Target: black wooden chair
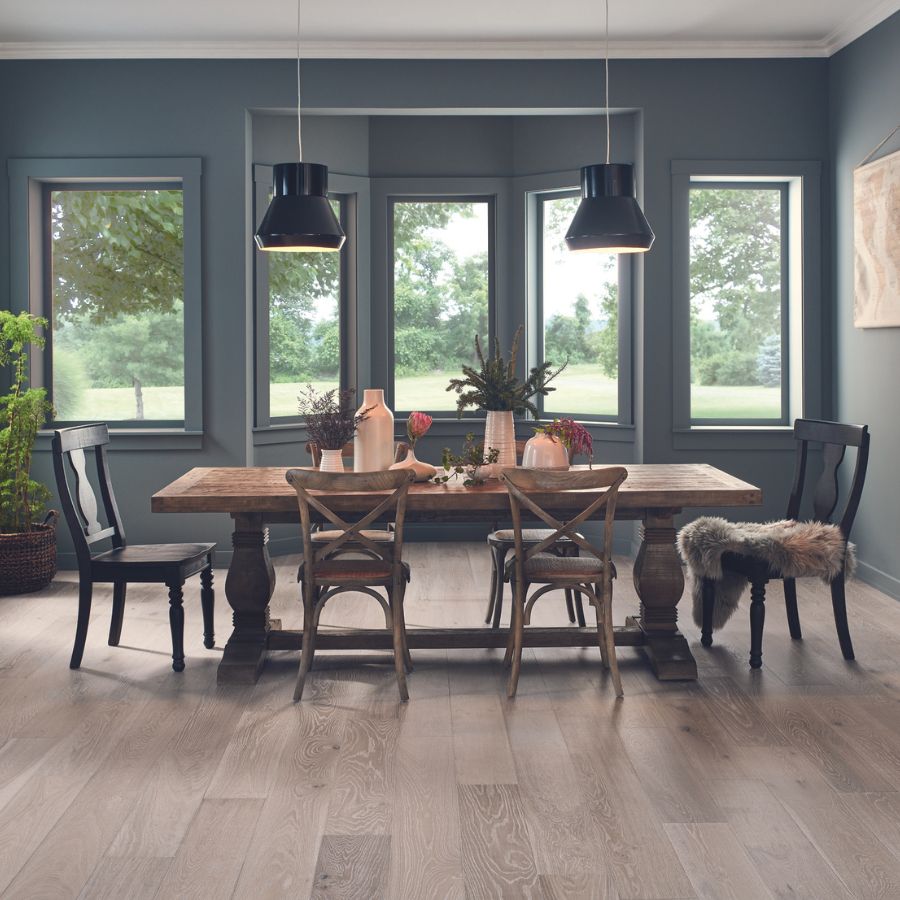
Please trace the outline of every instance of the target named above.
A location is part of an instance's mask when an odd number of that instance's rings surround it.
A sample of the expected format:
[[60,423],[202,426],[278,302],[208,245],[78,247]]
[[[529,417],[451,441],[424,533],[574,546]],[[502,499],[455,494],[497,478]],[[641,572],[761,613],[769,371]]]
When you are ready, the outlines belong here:
[[[73,669],[80,667],[90,619],[93,583],[113,583],[113,605],[108,644],[117,647],[121,636],[127,583],[163,583],[169,588],[169,617],[173,648],[173,670],[184,670],[183,632],[184,628],[183,585],[187,578],[199,573],[201,578],[201,599],[204,627],[204,644],[208,649],[214,646],[214,599],[212,561],[215,545],[207,543],[185,544],[127,545],[123,526],[114,495],[107,460],[108,428],[104,423],[55,430],[52,447],[57,490],[73,540],[79,569],[79,607],[75,642],[70,664]],[[87,474],[85,451],[93,451],[97,469],[97,476],[107,527],[103,527],[98,519],[98,504]],[[112,548],[98,553],[91,552],[94,544],[111,539]],[[70,486],[67,464],[75,483]]]
[[[816,483],[813,499],[813,521],[829,524],[839,501],[838,471],[848,447],[857,447],[855,466],[843,511],[838,525],[844,542],[844,557],[865,481],[870,441],[868,427],[816,420],[796,419],[794,430],[797,448],[794,482],[787,507],[786,519],[797,520],[801,511],[810,442],[818,442],[824,444],[822,455],[823,469]],[[722,555],[722,567],[747,578],[751,587],[750,623],[751,631],[750,666],[759,669],[762,664],[762,642],[765,614],[766,583],[779,578],[783,583],[787,618],[791,639],[800,640],[802,636],[797,600],[796,579],[785,575],[764,559],[740,554],[726,553]],[[847,620],[845,589],[846,563],[843,569],[830,582],[834,619],[842,653],[845,659],[854,660],[854,653]],[[712,627],[715,597],[714,581],[703,578],[703,617],[700,642],[705,646],[712,645]]]

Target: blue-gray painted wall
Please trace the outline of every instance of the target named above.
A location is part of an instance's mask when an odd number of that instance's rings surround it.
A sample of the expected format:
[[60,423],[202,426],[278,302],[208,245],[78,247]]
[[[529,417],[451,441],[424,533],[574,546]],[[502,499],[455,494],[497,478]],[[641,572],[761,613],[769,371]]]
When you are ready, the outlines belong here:
[[[853,170],[900,121],[900,12],[828,60],[830,137],[833,165],[833,252],[835,379],[835,410],[842,420],[870,424],[872,447],[866,486],[854,532],[859,548],[861,576],[900,599],[900,484],[897,467],[897,449],[900,445],[900,328],[856,329],[853,325]],[[876,154],[876,158],[900,150],[900,132]]]
[[[205,436],[202,450],[116,452],[112,462],[132,540],[185,539],[207,534],[228,547],[229,526],[224,517],[150,516],[149,495],[193,465],[241,465],[261,459],[297,463],[303,450],[293,443],[254,449],[250,436],[251,409],[248,267],[251,260],[247,226],[253,111],[288,109],[295,103],[293,64],[289,61],[8,61],[0,62],[0,158],[90,156],[199,156],[203,164],[204,387]],[[705,460],[761,485],[767,500],[757,516],[780,515],[790,477],[790,450],[767,440],[755,451],[740,437],[728,438],[718,449],[676,449],[672,429],[671,159],[760,159],[829,161],[828,64],[825,60],[616,60],[611,67],[613,105],[637,112],[639,157],[645,209],[658,240],[642,263],[635,314],[635,444],[602,443],[600,457],[655,462]],[[596,109],[601,103],[602,65],[595,61],[317,61],[304,62],[304,105],[310,111],[352,110],[355,115],[402,110],[478,110],[504,113]],[[8,182],[0,180],[0,303],[18,305],[8,290],[9,252]],[[825,269],[821,316],[830,317],[830,269]],[[831,344],[806,348],[829,369]],[[36,462],[37,474],[49,477],[48,460],[43,452]],[[577,163],[600,162],[600,147]],[[828,182],[825,178],[823,208],[830,209]],[[817,412],[829,413],[830,397]]]

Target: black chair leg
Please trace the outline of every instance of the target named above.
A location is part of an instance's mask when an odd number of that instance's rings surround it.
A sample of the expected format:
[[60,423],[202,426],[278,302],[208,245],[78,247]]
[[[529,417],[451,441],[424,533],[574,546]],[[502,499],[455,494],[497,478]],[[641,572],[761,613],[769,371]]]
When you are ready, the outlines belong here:
[[751,630],[750,665],[754,670],[762,667],[762,643],[765,615],[765,604],[766,580],[753,580],[751,586],[750,624]]
[[504,579],[505,566],[507,551],[501,548],[495,548],[494,558],[497,573],[496,588],[493,604],[493,615],[491,625],[493,629],[499,628],[501,619],[503,603]]
[[573,602],[573,593],[571,589],[565,589],[564,593],[568,618],[570,623],[573,624],[576,622],[576,617]]
[[702,646],[707,647],[711,646],[713,642],[712,634],[713,617],[715,601],[715,582],[710,578],[703,578],[701,587],[702,593],[702,611],[701,642]]
[[578,591],[574,591],[574,600],[575,614],[578,627],[584,628],[586,625],[582,594]]
[[108,642],[110,646],[119,646],[123,622],[126,594],[127,583],[123,581],[114,583],[112,612]]
[[201,586],[201,599],[204,633],[204,645],[207,649],[211,649],[215,646],[214,623],[214,604],[213,571],[211,561],[209,566],[200,572]]
[[849,631],[846,608],[845,587],[845,580],[842,573],[830,585],[831,589],[833,609],[836,627],[843,656],[846,660],[854,660],[855,656]]
[[82,579],[79,586],[79,603],[75,642],[69,668],[74,669],[79,668],[81,663],[85,646],[90,617],[93,584],[88,580]]
[[784,578],[783,583],[787,618],[791,639],[798,640],[802,639],[802,634],[797,603],[796,580],[792,578]]
[[172,655],[173,661],[172,665],[173,671],[181,672],[184,668],[183,632],[184,628],[183,593],[183,583],[167,585],[169,592],[169,617],[173,651]]

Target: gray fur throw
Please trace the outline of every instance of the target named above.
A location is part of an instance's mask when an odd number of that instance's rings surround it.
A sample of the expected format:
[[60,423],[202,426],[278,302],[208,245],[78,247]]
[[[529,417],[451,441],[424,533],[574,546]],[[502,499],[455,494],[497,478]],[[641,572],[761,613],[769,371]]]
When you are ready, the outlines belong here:
[[716,517],[702,517],[683,527],[678,534],[677,547],[692,576],[693,616],[698,627],[702,626],[702,578],[707,577],[715,581],[714,629],[720,629],[735,611],[748,583],[744,575],[723,571],[721,560],[723,553],[735,553],[762,559],[785,577],[819,577],[828,583],[844,569],[847,578],[852,576],[856,566],[855,547],[851,542],[846,546],[839,527],[832,524],[786,520],[764,523],[737,523]]

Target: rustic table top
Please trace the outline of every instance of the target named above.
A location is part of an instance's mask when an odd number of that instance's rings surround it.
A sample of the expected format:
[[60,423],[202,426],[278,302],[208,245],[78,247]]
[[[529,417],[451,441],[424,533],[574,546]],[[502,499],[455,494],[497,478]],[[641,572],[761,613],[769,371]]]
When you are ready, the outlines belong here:
[[[286,467],[196,467],[152,495],[151,510],[157,512],[287,513],[298,511],[295,491],[285,480]],[[692,507],[731,507],[760,505],[763,495],[759,488],[707,464],[627,464],[628,477],[620,489],[617,508],[622,511],[655,508],[671,510]],[[454,481],[444,485],[417,483],[410,488],[407,503],[407,513],[448,514],[509,512],[506,488],[500,480],[490,480],[481,485],[467,488]],[[330,495],[328,505],[337,511],[350,511],[371,508],[372,494],[343,493]],[[538,503],[556,508],[586,506],[587,492],[572,491],[536,498]]]

